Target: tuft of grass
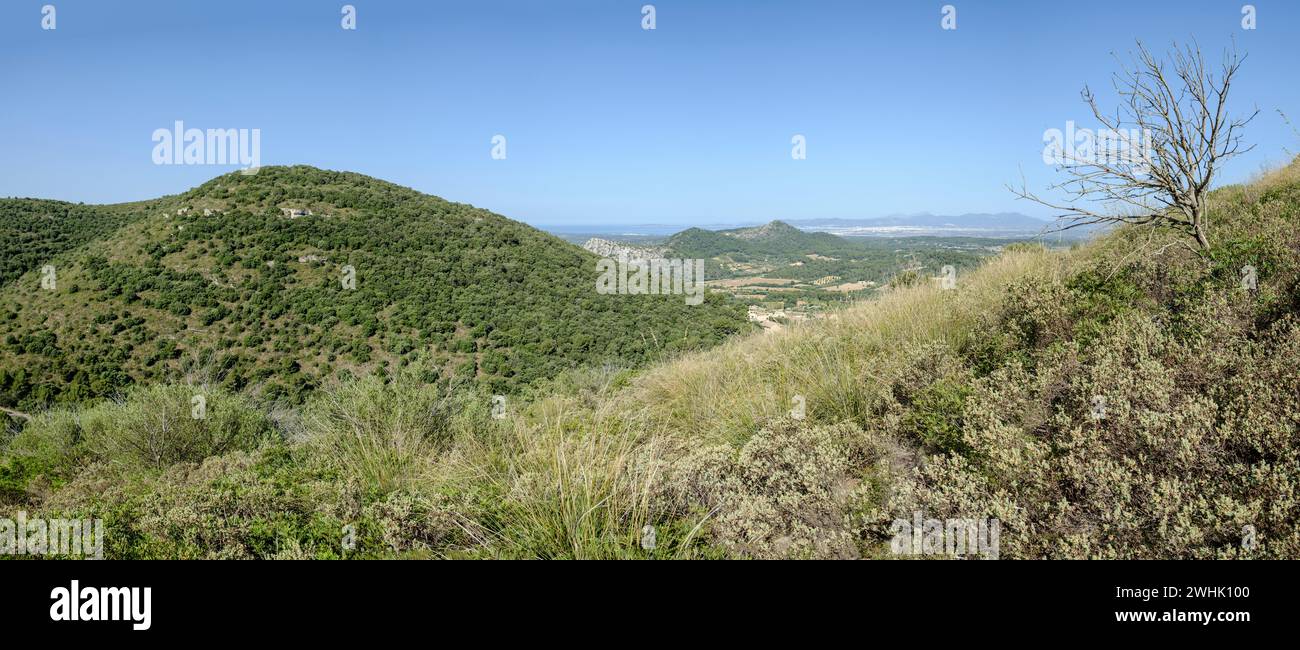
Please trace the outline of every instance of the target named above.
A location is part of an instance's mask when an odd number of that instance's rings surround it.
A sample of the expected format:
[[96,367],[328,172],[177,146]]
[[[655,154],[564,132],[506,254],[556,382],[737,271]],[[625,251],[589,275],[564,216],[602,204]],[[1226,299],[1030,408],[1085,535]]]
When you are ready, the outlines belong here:
[[389,382],[373,375],[326,389],[312,399],[305,408],[299,437],[317,454],[340,467],[348,475],[354,477],[378,493],[385,494],[409,484],[437,454],[449,445],[452,435],[452,395],[438,386],[422,383],[417,370],[406,370]]

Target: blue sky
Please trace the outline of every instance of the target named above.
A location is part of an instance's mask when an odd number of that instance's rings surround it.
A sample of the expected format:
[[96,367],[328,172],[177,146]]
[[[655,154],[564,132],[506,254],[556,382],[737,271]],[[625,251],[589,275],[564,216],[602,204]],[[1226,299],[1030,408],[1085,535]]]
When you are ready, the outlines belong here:
[[[1241,2],[864,1],[662,0],[656,6],[656,30],[641,29],[643,0],[478,0],[461,2],[374,0],[187,1],[7,0],[0,7],[0,151],[0,195],[101,202],[137,200],[186,190],[234,166],[154,166],[152,132],[182,119],[189,128],[260,128],[262,164],[306,164],[360,172],[536,224],[741,223],[774,219],[873,217],[894,213],[1043,212],[1013,198],[1004,186],[1025,176],[1031,186],[1045,186],[1054,174],[1041,160],[1043,131],[1089,120],[1078,93],[1084,83],[1106,88],[1114,59],[1140,37],[1158,49],[1190,36],[1216,54],[1234,38],[1249,58],[1233,91],[1238,111],[1262,110],[1246,134],[1259,148],[1226,168],[1222,181],[1242,180],[1264,165],[1282,163],[1300,142],[1274,111],[1280,108],[1300,122],[1300,2],[1257,0],[1257,30],[1241,29]],[[351,3],[357,9],[357,30],[341,29],[341,6]],[[808,159],[791,160],[791,136],[806,135]],[[57,30],[41,30],[41,5],[56,6]],[[957,7],[957,30],[940,29],[942,5]],[[506,135],[508,159],[491,159],[491,137]]]

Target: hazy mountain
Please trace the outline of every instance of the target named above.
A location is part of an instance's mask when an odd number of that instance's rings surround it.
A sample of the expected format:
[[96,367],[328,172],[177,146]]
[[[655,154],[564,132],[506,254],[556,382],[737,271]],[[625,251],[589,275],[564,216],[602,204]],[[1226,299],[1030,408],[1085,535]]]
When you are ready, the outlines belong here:
[[918,235],[1000,237],[1031,236],[1041,233],[1051,225],[1048,221],[1017,213],[971,213],[951,216],[921,213],[910,215],[896,215],[867,219],[841,219],[837,218],[793,220],[789,223],[805,230],[832,233],[843,236],[911,236]]

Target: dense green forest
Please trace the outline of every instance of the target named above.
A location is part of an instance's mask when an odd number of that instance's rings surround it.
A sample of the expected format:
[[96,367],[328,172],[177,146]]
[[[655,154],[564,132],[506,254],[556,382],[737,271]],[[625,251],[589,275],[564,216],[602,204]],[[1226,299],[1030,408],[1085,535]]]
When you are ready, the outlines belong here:
[[[699,306],[687,306],[679,296],[608,296],[595,293],[596,257],[576,246],[499,215],[356,174],[299,167],[264,167],[256,175],[229,174],[181,195],[124,206],[96,208],[46,202],[4,201],[0,213],[44,243],[39,249],[5,261],[6,273],[27,272],[0,291],[0,404],[29,408],[116,394],[127,386],[186,376],[266,398],[296,402],[329,379],[388,372],[421,358],[429,360],[428,380],[470,382],[504,394],[577,366],[606,363],[637,364],[674,352],[710,346],[748,327],[741,307],[715,295]],[[40,227],[41,205],[60,206],[78,216],[69,224],[50,217],[51,233]],[[57,267],[57,288],[42,288],[38,269],[46,263]]]
[[144,214],[131,204],[120,206],[90,206],[50,200],[30,199],[0,200],[0,285],[8,284],[27,271],[38,268],[59,254],[106,235]]

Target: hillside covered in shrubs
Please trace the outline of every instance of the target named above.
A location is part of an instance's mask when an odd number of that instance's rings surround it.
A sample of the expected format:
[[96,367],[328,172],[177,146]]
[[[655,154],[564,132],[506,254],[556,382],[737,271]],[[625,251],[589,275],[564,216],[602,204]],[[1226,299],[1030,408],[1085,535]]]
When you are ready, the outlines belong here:
[[[933,284],[897,289],[834,317],[767,335],[742,337],[635,372],[607,366],[567,372],[495,407],[490,394],[433,381],[421,359],[389,372],[323,386],[296,409],[272,409],[223,385],[175,385],[132,389],[124,399],[74,411],[49,410],[5,441],[0,462],[0,502],[13,509],[105,518],[109,557],[335,558],[340,557],[613,558],[890,558],[890,522],[920,512],[929,517],[998,518],[1002,558],[1292,558],[1300,556],[1300,201],[1300,163],[1249,183],[1217,189],[1209,201],[1214,247],[1206,256],[1172,244],[1175,234],[1123,228],[1068,252],[1021,244],[958,279],[954,290]],[[205,395],[206,418],[190,418],[195,394]]]
[[609,296],[596,293],[597,257],[574,245],[502,216],[357,174],[300,167],[264,167],[256,174],[228,173],[184,194],[120,206],[86,207],[51,201],[0,200],[0,232],[15,232],[0,266],[0,405],[26,410],[117,395],[129,387],[199,377],[217,388],[298,404],[316,388],[341,379],[394,372],[424,354],[426,371],[449,383],[473,383],[505,395],[567,369],[594,364],[636,365],[682,351],[705,348],[749,327],[742,307],[714,295],[698,306],[660,296]]

